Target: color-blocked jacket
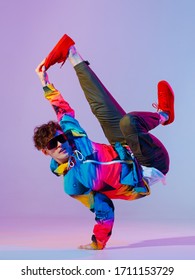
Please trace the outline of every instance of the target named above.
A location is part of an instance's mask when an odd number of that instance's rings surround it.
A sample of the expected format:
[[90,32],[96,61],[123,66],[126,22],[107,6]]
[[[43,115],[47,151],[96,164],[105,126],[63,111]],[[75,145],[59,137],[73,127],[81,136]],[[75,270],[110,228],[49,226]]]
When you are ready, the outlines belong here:
[[73,152],[70,156],[68,163],[59,165],[53,158],[51,161],[50,168],[55,175],[64,175],[64,189],[67,194],[83,203],[86,206],[95,214],[96,225],[94,226],[92,238],[92,245],[97,249],[101,249],[105,247],[106,243],[111,235],[114,221],[114,207],[111,199],[118,199],[133,200],[148,195],[149,191],[148,187],[143,189],[138,186],[139,192],[136,192],[134,187],[139,184],[141,172],[136,163],[126,148],[121,146],[120,143],[116,143],[115,148],[110,145],[96,143],[91,141],[88,137],[86,133],[75,118],[74,110],[70,106],[63,98],[59,91],[55,89],[53,85],[49,83],[44,89],[46,99],[50,102],[56,113],[58,121],[63,131],[66,135],[71,146],[74,147]]

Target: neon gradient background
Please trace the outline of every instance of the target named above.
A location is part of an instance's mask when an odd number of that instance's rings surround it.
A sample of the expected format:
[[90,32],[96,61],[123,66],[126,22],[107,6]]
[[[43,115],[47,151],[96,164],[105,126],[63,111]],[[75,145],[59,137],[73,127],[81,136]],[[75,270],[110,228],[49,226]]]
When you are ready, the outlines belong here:
[[[151,231],[158,228],[163,238],[168,225],[172,225],[174,238],[185,236],[192,238],[184,241],[195,246],[194,161],[194,138],[195,64],[194,55],[195,45],[194,18],[195,4],[194,0],[165,0],[161,1],[151,0],[110,0],[104,1],[76,0],[71,2],[66,0],[48,1],[7,0],[0,3],[0,11],[1,41],[0,45],[1,63],[1,143],[0,147],[1,159],[0,194],[0,246],[16,246],[39,247],[41,238],[48,240],[43,247],[49,244],[58,247],[56,232],[53,237],[51,228],[57,229],[56,223],[62,227],[59,231],[64,244],[70,244],[73,248],[82,241],[88,243],[93,223],[93,215],[80,204],[64,194],[62,180],[54,176],[49,170],[49,158],[36,151],[33,145],[32,138],[34,126],[55,118],[55,114],[43,97],[41,85],[34,71],[37,65],[50,51],[63,34],[67,33],[75,40],[77,48],[83,57],[91,62],[91,67],[126,111],[141,110],[153,110],[151,104],[156,101],[156,86],[159,80],[164,79],[170,82],[175,92],[176,118],[175,122],[169,126],[160,126],[153,132],[166,146],[170,154],[171,164],[166,187],[160,184],[152,187],[150,197],[135,202],[115,201],[116,213],[115,233],[124,227],[119,223],[130,223],[130,227],[124,229],[120,242],[129,236],[128,230],[132,232],[131,224],[141,221],[137,227],[139,232],[146,230],[147,239],[151,237],[147,222],[152,222]],[[92,140],[103,143],[107,142],[97,121],[90,111],[71,65],[67,62],[61,70],[58,64],[47,71],[51,80],[76,111],[76,116]],[[21,231],[27,237],[30,231],[35,236],[22,243],[15,244],[8,236],[17,237],[22,240]],[[76,235],[84,225],[80,221],[86,224],[87,233]],[[76,240],[71,243],[68,238],[73,232]],[[40,231],[43,227],[48,236]],[[173,228],[177,221],[180,226]],[[188,232],[182,231],[188,226]],[[173,237],[165,234],[168,239]]]

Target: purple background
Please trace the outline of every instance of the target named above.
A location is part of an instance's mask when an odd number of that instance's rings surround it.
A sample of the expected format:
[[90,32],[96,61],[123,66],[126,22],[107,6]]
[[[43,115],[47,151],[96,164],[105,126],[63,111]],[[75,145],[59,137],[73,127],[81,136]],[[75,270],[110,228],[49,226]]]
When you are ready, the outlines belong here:
[[[194,66],[195,34],[194,30],[195,22],[195,2],[187,0],[183,1],[169,0],[158,1],[154,0],[118,0],[96,1],[86,0],[69,1],[65,0],[47,1],[6,0],[0,3],[1,18],[0,16],[1,36],[0,50],[1,58],[1,146],[0,207],[0,218],[4,221],[9,218],[31,218],[64,217],[67,223],[75,217],[85,219],[92,218],[91,213],[78,202],[64,194],[62,178],[55,177],[49,170],[50,159],[44,156],[33,147],[32,137],[34,127],[55,118],[55,114],[43,97],[41,85],[34,70],[39,62],[48,54],[55,44],[64,33],[68,34],[75,40],[77,48],[83,57],[91,62],[91,66],[106,86],[126,111],[139,110],[153,110],[151,104],[156,101],[156,86],[159,80],[164,79],[170,82],[175,92],[176,100],[176,121],[170,126],[160,126],[153,132],[165,145],[170,153],[171,163],[170,171],[167,176],[167,186],[159,184],[152,187],[150,197],[135,202],[115,201],[117,217],[135,219],[145,217],[156,220],[171,219],[194,219],[194,181],[193,177],[194,165],[194,121],[195,83]],[[72,66],[67,62],[61,70],[58,64],[48,71],[50,79],[61,92],[76,111],[76,115],[81,124],[87,131],[90,138],[97,142],[107,142],[96,119],[92,114],[81,90]]]

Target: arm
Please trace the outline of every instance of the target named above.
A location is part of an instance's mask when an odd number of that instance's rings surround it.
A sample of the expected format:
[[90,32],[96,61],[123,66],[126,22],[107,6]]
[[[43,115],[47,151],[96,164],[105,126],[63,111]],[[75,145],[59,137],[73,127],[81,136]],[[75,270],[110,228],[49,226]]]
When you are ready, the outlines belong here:
[[90,193],[83,195],[77,195],[71,196],[77,199],[81,202],[93,212],[95,213],[95,217],[96,223],[93,230],[92,241],[90,244],[84,245],[79,246],[80,249],[97,250],[102,250],[105,246],[111,235],[114,222],[114,207],[112,201],[105,195],[98,192],[93,192],[91,191]]
[[40,80],[43,87],[43,89],[45,93],[45,97],[50,103],[54,109],[56,113],[58,121],[61,121],[62,117],[65,115],[69,116],[74,118],[74,111],[70,106],[64,99],[63,97],[57,89],[49,82],[49,78],[47,72],[45,71],[44,60],[37,66],[36,70],[35,70]]

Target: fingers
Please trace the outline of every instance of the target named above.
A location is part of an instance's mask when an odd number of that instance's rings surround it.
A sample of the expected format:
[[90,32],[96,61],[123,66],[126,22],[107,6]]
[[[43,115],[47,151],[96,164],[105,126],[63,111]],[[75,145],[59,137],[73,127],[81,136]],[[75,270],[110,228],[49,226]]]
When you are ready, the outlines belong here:
[[42,60],[40,64],[39,64],[35,70],[36,73],[41,72],[45,72],[45,68],[44,64],[45,62],[45,60],[46,59]]
[[37,74],[40,80],[43,87],[50,83],[49,80],[48,74],[47,74],[44,63],[45,63],[45,59],[43,60],[42,60],[40,64],[39,64],[35,70],[35,71]]
[[97,250],[90,245],[92,244],[87,244],[85,245],[81,245],[78,247],[79,249],[92,250]]

